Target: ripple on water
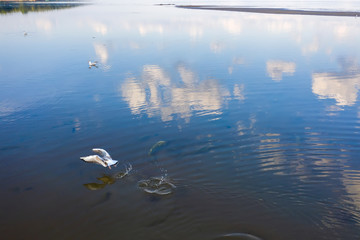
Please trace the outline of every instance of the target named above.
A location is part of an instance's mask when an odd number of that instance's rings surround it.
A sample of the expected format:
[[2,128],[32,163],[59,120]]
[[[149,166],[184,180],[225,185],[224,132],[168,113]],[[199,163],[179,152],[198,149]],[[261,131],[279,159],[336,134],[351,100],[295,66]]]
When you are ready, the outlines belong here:
[[229,233],[231,234],[226,234],[219,236],[213,239],[216,240],[224,240],[229,239],[246,240],[261,240],[261,238],[255,236],[250,234],[244,233]]
[[175,185],[170,182],[167,178],[163,177],[151,177],[151,178],[144,180],[140,180],[138,183],[139,188],[140,188],[144,191],[151,194],[163,195],[167,195],[172,193],[176,187]]

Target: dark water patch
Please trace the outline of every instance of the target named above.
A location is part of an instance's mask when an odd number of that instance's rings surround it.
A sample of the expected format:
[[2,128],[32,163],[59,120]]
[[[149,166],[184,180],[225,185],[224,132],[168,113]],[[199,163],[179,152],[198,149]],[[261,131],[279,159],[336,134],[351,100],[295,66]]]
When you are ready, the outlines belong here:
[[1,151],[8,151],[18,149],[22,146],[3,146],[5,147],[1,147],[0,150]]
[[28,186],[30,187],[13,187],[8,190],[11,192],[16,193],[20,193],[34,190],[34,187]]
[[102,195],[104,196],[101,196],[99,200],[92,205],[92,207],[97,207],[97,206],[105,203],[109,201],[112,195],[112,193],[111,192],[107,192]]

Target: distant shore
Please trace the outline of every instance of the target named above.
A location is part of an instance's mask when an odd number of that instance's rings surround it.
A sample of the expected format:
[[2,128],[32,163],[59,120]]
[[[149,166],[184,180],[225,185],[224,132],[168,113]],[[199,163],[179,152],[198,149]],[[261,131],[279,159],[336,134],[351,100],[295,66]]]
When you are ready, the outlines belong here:
[[0,0],[0,14],[7,14],[16,12],[20,12],[24,14],[28,13],[29,12],[37,12],[55,10],[75,7],[84,5],[89,3],[71,0],[62,0],[36,1],[6,1]]
[[[0,2],[48,2],[59,1],[63,1],[61,0],[47,0],[49,1],[43,0],[0,0]],[[68,1],[70,0],[64,0],[64,2]]]
[[[0,2],[37,2],[40,0],[0,0]],[[46,0],[42,0],[40,1],[44,1]]]
[[230,6],[219,6],[199,5],[176,5],[176,7],[181,8],[191,9],[204,10],[214,10],[227,11],[248,12],[255,13],[278,14],[284,14],[301,15],[305,15],[328,16],[332,16],[353,17],[360,17],[360,12],[346,11],[327,11],[313,10],[315,11],[309,10],[294,10],[282,8],[250,8]]

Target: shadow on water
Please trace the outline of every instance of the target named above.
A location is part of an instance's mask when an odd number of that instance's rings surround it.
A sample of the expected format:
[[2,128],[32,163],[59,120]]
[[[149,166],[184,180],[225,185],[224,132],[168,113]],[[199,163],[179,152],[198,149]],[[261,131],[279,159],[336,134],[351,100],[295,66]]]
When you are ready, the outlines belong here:
[[104,188],[108,185],[114,184],[116,180],[112,176],[106,175],[105,174],[101,177],[97,178],[102,183],[98,183],[96,182],[83,184],[83,186],[90,190],[99,190]]
[[87,183],[83,184],[83,186],[90,190],[100,190],[104,188],[108,185],[114,184],[116,181],[116,180],[124,178],[125,176],[129,174],[129,173],[132,169],[132,165],[129,163],[125,164],[124,165],[124,169],[112,175],[103,174],[103,175],[104,176],[96,178],[102,183],[93,182],[91,183]]
[[19,12],[26,14],[29,12],[40,12],[56,10],[67,9],[71,8],[85,5],[90,3],[86,3],[78,1],[61,1],[53,0],[51,1],[25,1],[21,2],[9,1],[0,2],[0,14],[5,14]]

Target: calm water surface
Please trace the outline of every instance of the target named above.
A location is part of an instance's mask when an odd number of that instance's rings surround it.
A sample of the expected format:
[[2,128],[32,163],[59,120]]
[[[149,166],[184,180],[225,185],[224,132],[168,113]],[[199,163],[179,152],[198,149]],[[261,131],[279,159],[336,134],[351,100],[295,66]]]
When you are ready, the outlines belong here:
[[[360,106],[359,102],[360,76],[360,18],[349,17],[298,16],[180,9],[173,6],[155,6],[153,1],[130,3],[103,3],[56,10],[23,13],[15,12],[0,15],[0,160],[1,200],[0,231],[4,239],[262,239],[360,239]],[[116,168],[110,169],[80,161],[81,156],[90,155],[93,147],[103,148],[122,163]],[[161,195],[143,191],[149,179],[166,182],[167,194]],[[131,164],[132,169],[125,177],[123,163]],[[88,60],[99,62],[96,67],[89,68]]]

